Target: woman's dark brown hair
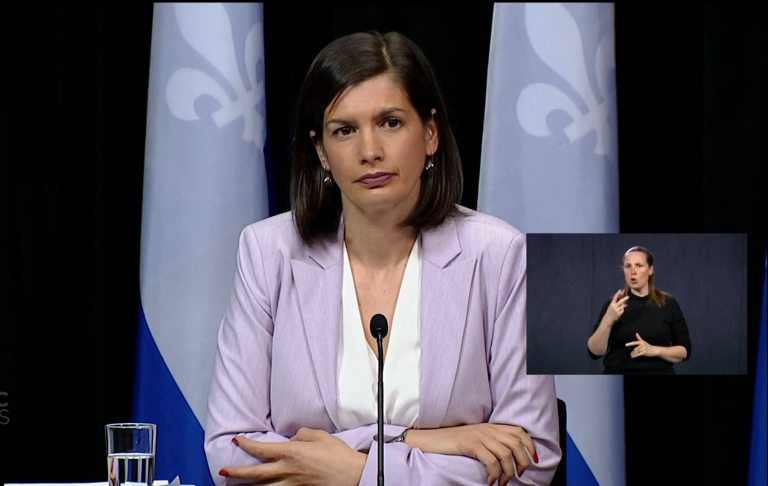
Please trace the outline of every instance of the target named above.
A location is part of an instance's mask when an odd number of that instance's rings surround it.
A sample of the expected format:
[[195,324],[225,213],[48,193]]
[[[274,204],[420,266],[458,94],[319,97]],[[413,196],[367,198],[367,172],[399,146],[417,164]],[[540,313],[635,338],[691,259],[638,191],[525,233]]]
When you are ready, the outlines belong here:
[[300,90],[296,107],[293,146],[291,201],[294,222],[301,238],[309,246],[316,236],[337,232],[342,210],[341,193],[337,185],[326,186],[323,181],[325,175],[309,132],[315,131],[317,143],[322,141],[324,113],[327,107],[349,88],[376,76],[384,74],[391,75],[404,91],[424,124],[434,116],[439,135],[439,147],[433,155],[434,169],[422,174],[420,195],[414,211],[399,225],[420,229],[439,225],[448,217],[461,216],[456,206],[460,201],[463,188],[463,176],[458,148],[447,117],[446,110],[433,70],[418,46],[401,34],[392,32],[383,35],[377,32],[351,34],[333,41],[320,52],[311,64]]
[[[655,289],[654,280],[654,274],[650,274],[648,281],[648,304],[655,307],[664,307],[666,304],[666,294],[663,292]],[[641,246],[634,246],[625,252],[624,258],[631,252],[640,252],[644,254],[649,268],[653,266],[654,258],[652,253],[647,249]],[[629,285],[625,281],[625,285],[622,294],[624,296],[628,295],[630,291]]]

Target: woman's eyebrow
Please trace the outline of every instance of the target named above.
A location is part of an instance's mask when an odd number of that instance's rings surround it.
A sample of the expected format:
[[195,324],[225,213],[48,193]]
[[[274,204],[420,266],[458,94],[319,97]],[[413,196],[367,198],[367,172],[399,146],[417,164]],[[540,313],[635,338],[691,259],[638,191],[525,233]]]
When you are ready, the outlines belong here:
[[[394,106],[391,107],[387,107],[382,109],[375,114],[374,118],[382,118],[397,112],[407,113],[405,109]],[[326,126],[334,123],[338,124],[347,125],[355,125],[355,120],[348,118],[334,118],[329,120],[325,124]]]

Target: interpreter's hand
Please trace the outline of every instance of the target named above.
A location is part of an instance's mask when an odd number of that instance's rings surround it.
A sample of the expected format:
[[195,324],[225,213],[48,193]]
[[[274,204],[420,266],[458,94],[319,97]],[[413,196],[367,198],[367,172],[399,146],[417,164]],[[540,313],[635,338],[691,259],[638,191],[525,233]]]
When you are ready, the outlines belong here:
[[449,455],[460,455],[476,459],[485,465],[489,473],[488,484],[490,485],[499,479],[499,485],[504,486],[513,477],[516,469],[519,477],[530,465],[529,454],[537,464],[538,458],[533,440],[521,427],[498,424],[477,424],[436,429],[415,429],[407,432],[406,443],[425,452]]
[[606,317],[611,324],[615,323],[622,315],[627,305],[626,303],[629,297],[628,295],[622,298],[619,298],[622,292],[620,289],[614,296],[606,311]]
[[254,479],[273,485],[312,485],[316,486],[345,485],[358,485],[368,456],[351,448],[340,439],[324,431],[305,428],[301,428],[293,438],[286,442],[264,442],[251,440],[242,436],[235,437],[233,441],[246,452],[264,461],[271,461],[255,466],[238,467],[234,466],[223,468],[218,474],[228,477]]
[[624,346],[636,346],[631,353],[631,358],[635,358],[640,356],[644,356],[651,357],[659,356],[660,352],[659,347],[650,344],[645,341],[640,337],[639,333],[636,333],[637,341],[629,342]]

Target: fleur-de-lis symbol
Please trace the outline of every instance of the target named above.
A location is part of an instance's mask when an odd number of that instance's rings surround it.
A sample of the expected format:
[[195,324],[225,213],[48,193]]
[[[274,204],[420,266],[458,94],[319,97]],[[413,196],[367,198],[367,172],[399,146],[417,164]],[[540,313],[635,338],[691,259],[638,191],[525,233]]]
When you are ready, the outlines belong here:
[[[561,90],[547,83],[531,83],[523,89],[517,101],[517,115],[522,126],[529,134],[540,137],[552,135],[546,123],[547,117],[552,111],[560,109],[568,113],[575,120],[563,130],[570,142],[574,142],[593,130],[597,132],[596,154],[601,155],[608,153],[612,142],[611,128],[608,122],[610,105],[607,100],[611,71],[616,66],[613,54],[612,36],[604,36],[599,43],[596,54],[595,71],[602,102],[598,102],[589,80],[580,31],[575,19],[562,4],[540,3],[526,3],[525,8],[525,20],[527,32],[534,51],[546,64],[562,76],[582,98],[588,109],[587,114],[582,114],[576,103]],[[556,37],[551,36],[552,31],[559,33]]]
[[184,40],[217,69],[229,83],[236,95],[234,99],[207,73],[193,68],[180,68],[171,75],[166,86],[166,97],[169,108],[176,117],[186,121],[199,120],[193,104],[200,96],[209,95],[218,101],[221,107],[211,115],[214,121],[220,128],[239,118],[244,117],[243,140],[254,143],[258,148],[263,149],[265,138],[265,122],[255,106],[262,100],[264,91],[263,81],[257,83],[256,74],[257,62],[264,57],[263,44],[263,25],[258,22],[251,27],[246,38],[244,49],[245,65],[250,88],[246,88],[238,68],[231,22],[222,3],[211,4],[201,3],[176,3],[175,8],[176,21]]

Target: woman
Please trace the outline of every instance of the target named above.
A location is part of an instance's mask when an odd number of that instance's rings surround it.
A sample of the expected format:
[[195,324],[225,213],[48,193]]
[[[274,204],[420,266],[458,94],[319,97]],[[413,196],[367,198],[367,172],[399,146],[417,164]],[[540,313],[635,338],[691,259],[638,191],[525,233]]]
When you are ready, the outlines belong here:
[[636,245],[625,252],[623,266],[625,286],[604,304],[592,335],[588,341],[588,352],[593,359],[604,357],[604,374],[650,374],[675,375],[673,365],[690,358],[691,344],[688,328],[679,304],[672,296],[655,288],[653,256],[649,250]]
[[525,375],[525,237],[503,221],[457,206],[462,188],[460,159],[433,73],[419,48],[400,34],[353,34],[334,41],[320,52],[308,71],[297,101],[292,178],[292,211],[251,225],[241,234],[234,294],[221,326],[206,428],[205,448],[211,472],[219,485],[228,478],[246,478],[278,484],[376,484],[377,471],[377,347],[368,325],[373,315],[384,314],[390,326],[384,342],[385,478],[390,485],[549,484],[560,458],[554,377]]

